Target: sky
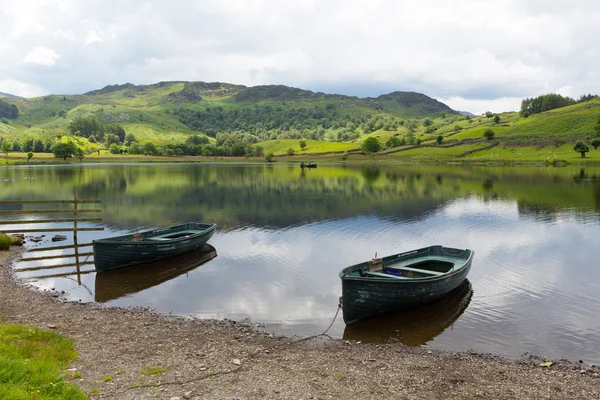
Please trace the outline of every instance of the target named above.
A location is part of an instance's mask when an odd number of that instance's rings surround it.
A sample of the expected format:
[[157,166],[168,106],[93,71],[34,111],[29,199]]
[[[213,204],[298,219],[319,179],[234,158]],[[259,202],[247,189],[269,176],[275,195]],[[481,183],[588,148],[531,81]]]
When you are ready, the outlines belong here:
[[52,94],[78,94],[113,84],[149,84],[167,80],[216,81],[247,85],[280,84],[321,92],[370,97],[397,91],[416,91],[440,100],[455,109],[479,113],[519,110],[521,99],[548,93],[558,93],[576,98],[583,94],[600,94],[600,3],[596,0],[468,0],[308,0],[174,0],[170,1],[148,0],[0,0],[0,92],[30,97]]

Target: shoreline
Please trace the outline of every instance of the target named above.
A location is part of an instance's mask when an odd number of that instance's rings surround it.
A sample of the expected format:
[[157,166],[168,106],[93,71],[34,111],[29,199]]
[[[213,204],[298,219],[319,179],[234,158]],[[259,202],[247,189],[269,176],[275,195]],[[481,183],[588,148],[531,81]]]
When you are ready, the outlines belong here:
[[532,355],[527,360],[511,361],[494,355],[470,352],[460,353],[406,347],[400,344],[366,344],[343,340],[327,340],[323,337],[311,340],[300,340],[259,331],[256,325],[245,322],[194,319],[160,314],[148,309],[107,307],[92,303],[66,302],[57,292],[41,292],[14,278],[13,265],[23,250],[13,248],[0,254],[0,316],[4,323],[30,325],[52,330],[75,340],[79,358],[72,366],[82,376],[70,381],[78,385],[93,399],[185,398],[190,399],[325,399],[329,398],[428,399],[438,398],[559,399],[570,398],[591,399],[600,397],[600,380],[597,367],[588,367],[573,361],[559,360],[547,369],[538,365],[543,359]]
[[347,165],[358,164],[399,165],[449,165],[472,166],[551,166],[555,167],[574,166],[600,166],[600,161],[589,158],[573,160],[558,160],[552,161],[499,159],[495,160],[475,160],[455,158],[438,159],[434,158],[414,159],[388,156],[384,154],[375,155],[352,154],[344,160],[343,153],[334,153],[322,154],[318,153],[297,155],[292,156],[282,155],[275,156],[270,163],[263,157],[185,156],[146,156],[118,155],[112,156],[104,155],[87,157],[80,161],[74,158],[67,160],[56,159],[47,152],[43,155],[28,162],[26,156],[12,156],[0,158],[0,165],[8,166],[71,165],[83,166],[89,164],[148,164],[185,163],[254,164],[276,165],[281,164],[299,164],[303,162],[314,162],[318,163]]

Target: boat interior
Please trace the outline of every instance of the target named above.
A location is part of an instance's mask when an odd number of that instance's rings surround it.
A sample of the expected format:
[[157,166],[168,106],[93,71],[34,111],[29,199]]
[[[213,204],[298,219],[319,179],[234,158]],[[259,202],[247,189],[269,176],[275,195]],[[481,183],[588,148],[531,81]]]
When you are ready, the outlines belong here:
[[362,265],[354,271],[347,275],[358,276],[403,280],[432,278],[444,275],[455,268],[456,258],[435,256],[428,256],[421,258],[415,258],[407,260],[387,263],[381,259],[374,259]]
[[168,232],[162,235],[150,236],[145,239],[147,240],[152,240],[163,241],[183,238],[198,234],[203,232],[205,231],[197,230],[184,230],[186,231],[181,231],[173,233],[174,232]]

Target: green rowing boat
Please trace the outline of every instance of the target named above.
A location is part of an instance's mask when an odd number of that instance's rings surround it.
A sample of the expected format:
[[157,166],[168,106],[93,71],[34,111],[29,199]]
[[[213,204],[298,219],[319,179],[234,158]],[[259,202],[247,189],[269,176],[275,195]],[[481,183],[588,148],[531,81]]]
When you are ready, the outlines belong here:
[[444,296],[456,288],[465,280],[470,269],[474,254],[471,250],[450,248],[437,245],[368,261],[345,268],[339,273],[342,283],[342,304],[344,321],[349,324],[367,317],[423,304]]
[[178,256],[201,248],[213,235],[216,229],[216,224],[207,224],[191,222],[170,227],[103,239],[93,240],[93,246],[95,267],[98,272],[135,265]]

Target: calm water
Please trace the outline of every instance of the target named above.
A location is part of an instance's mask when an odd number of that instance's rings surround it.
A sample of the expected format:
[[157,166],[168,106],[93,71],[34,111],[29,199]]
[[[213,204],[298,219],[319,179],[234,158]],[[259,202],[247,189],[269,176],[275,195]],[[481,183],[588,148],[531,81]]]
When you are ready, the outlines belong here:
[[[108,305],[153,307],[162,312],[217,318],[248,319],[281,332],[303,336],[320,333],[328,326],[336,310],[341,290],[338,270],[377,255],[387,255],[434,244],[473,249],[476,254],[468,282],[449,297],[425,307],[372,319],[346,328],[340,315],[329,333],[333,336],[368,341],[397,341],[410,345],[459,351],[471,349],[516,358],[527,352],[553,358],[581,359],[590,363],[600,364],[598,296],[600,292],[598,252],[600,245],[600,168],[513,168],[430,166],[360,166],[320,165],[318,169],[303,171],[296,165],[107,165],[0,168],[0,199],[70,199],[76,187],[79,198],[102,199],[104,232],[79,233],[80,244],[97,238],[185,221],[217,222],[220,231],[209,241],[213,248],[153,267],[150,273],[125,272],[98,276],[94,273],[75,276],[35,280],[37,287],[65,290],[71,300],[100,301]],[[70,272],[72,268],[19,272],[22,278]],[[20,263],[19,268],[74,262],[68,258]],[[36,246],[54,246],[48,236]]]

